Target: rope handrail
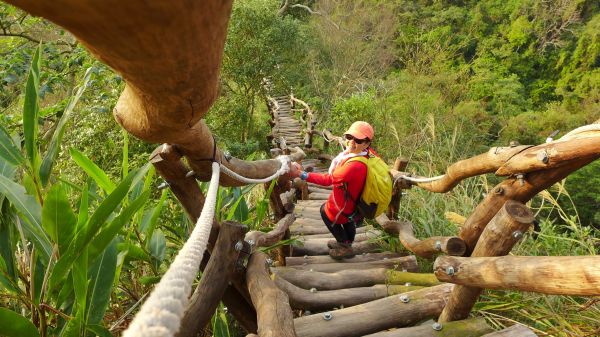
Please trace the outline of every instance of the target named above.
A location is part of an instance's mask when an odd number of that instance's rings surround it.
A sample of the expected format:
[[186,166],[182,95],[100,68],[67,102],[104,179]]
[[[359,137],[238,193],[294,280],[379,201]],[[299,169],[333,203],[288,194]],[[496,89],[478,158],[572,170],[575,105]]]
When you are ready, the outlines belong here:
[[215,211],[217,194],[221,168],[225,174],[244,183],[262,183],[267,182],[289,171],[290,156],[277,156],[282,165],[273,175],[260,179],[252,179],[244,177],[232,171],[225,166],[216,162],[212,162],[212,174],[204,206],[190,237],[179,252],[159,283],[152,292],[122,336],[127,337],[157,337],[174,336],[179,329],[181,320],[188,305],[193,283],[198,271],[207,246]]

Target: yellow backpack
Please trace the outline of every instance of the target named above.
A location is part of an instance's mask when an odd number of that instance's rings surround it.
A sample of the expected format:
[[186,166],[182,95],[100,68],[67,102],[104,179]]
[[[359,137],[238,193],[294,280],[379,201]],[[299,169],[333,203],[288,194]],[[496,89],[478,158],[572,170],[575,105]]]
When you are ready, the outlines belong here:
[[387,165],[381,158],[369,151],[368,158],[361,156],[351,158],[347,161],[359,161],[363,163],[367,166],[367,175],[364,187],[359,199],[356,203],[356,208],[360,214],[367,218],[372,219],[386,211],[391,200],[392,194],[392,178]]

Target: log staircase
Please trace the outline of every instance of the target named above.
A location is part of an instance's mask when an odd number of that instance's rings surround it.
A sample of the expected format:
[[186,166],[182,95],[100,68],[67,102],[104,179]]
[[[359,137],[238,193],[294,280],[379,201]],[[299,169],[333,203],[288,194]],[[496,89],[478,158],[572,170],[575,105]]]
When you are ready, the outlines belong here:
[[[289,297],[289,303],[295,314],[293,324],[296,336],[308,337],[333,336],[345,337],[354,336],[388,337],[401,336],[535,336],[534,332],[520,324],[496,333],[482,318],[474,318],[442,324],[429,319],[440,315],[454,286],[448,283],[441,283],[433,273],[421,273],[415,256],[406,251],[398,252],[389,251],[381,241],[382,231],[368,225],[358,228],[354,249],[357,255],[350,259],[334,260],[328,254],[327,240],[334,239],[321,220],[319,209],[332,189],[307,183],[308,200],[297,200],[293,213],[295,220],[289,228],[290,237],[296,241],[285,258],[285,266],[275,266],[270,268],[274,282]],[[327,163],[316,159],[304,159],[301,164],[314,172],[326,171]]]

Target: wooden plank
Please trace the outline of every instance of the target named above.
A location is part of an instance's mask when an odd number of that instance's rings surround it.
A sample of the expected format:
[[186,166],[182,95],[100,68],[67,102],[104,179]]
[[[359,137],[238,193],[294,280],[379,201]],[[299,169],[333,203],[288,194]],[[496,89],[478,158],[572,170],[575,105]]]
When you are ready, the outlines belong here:
[[301,270],[309,270],[321,272],[331,273],[349,269],[356,269],[360,270],[378,268],[385,268],[403,271],[415,272],[418,271],[418,265],[415,256],[407,256],[403,257],[391,258],[370,262],[354,263],[335,263],[317,264],[305,265],[291,266],[288,268],[295,268]]
[[[355,337],[395,327],[408,326],[425,319],[437,316],[441,311],[452,288],[451,284],[444,284],[436,286],[425,288],[400,295],[392,296],[347,308],[330,312],[332,318],[325,321],[323,313],[295,318],[294,324],[298,337]],[[409,301],[402,301],[405,297]]]
[[330,263],[354,263],[367,262],[381,260],[385,258],[394,258],[403,256],[407,255],[391,252],[382,252],[380,253],[367,253],[356,255],[355,257],[338,260],[332,259],[329,255],[315,256],[310,256],[306,255],[301,257],[286,257],[286,266],[317,264]]

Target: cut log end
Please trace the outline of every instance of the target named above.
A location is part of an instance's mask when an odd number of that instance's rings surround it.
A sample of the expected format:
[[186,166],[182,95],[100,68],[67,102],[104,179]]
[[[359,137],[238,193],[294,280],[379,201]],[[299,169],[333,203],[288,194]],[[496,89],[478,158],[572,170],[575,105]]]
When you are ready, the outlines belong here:
[[448,255],[455,256],[462,256],[465,254],[467,250],[466,245],[464,241],[457,237],[453,237],[449,238],[446,245],[447,253]]
[[526,224],[531,224],[534,220],[534,216],[530,209],[522,203],[517,201],[512,200],[508,200],[505,205],[505,209],[508,214],[516,221]]

